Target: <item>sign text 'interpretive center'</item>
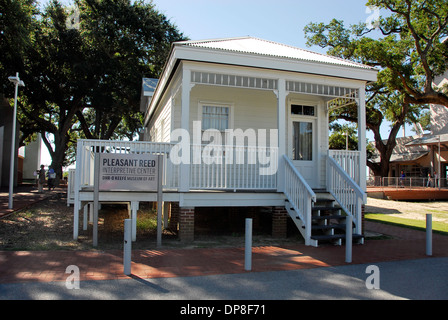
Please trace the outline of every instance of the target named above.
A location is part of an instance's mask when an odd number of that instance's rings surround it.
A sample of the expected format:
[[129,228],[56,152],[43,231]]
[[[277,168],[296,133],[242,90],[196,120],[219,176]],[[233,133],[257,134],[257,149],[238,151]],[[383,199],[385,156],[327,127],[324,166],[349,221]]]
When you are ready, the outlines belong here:
[[158,185],[158,170],[159,166],[158,161],[158,156],[149,154],[123,154],[101,153],[100,164],[99,189],[103,191],[110,190],[141,191],[157,191]]

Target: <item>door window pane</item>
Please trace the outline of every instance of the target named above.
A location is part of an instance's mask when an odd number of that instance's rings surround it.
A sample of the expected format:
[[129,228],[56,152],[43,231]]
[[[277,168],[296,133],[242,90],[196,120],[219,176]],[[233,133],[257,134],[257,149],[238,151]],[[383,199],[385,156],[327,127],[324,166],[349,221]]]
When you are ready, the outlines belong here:
[[293,122],[293,160],[312,161],[313,145],[313,127],[311,122]]

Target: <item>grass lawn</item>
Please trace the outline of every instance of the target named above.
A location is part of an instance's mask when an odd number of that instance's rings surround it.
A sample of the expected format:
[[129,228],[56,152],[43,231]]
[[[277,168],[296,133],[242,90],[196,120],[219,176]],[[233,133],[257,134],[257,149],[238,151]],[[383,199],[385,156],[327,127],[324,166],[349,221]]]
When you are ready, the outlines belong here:
[[[424,231],[426,230],[426,220],[410,219],[397,217],[385,214],[381,214],[365,213],[365,219],[367,220],[389,224],[401,226]],[[436,233],[448,236],[448,223],[441,222],[432,220],[432,228],[434,233]]]

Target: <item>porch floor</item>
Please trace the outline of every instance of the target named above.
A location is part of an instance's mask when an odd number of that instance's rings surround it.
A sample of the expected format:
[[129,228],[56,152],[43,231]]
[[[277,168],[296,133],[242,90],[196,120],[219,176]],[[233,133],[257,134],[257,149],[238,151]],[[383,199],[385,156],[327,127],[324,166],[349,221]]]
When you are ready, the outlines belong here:
[[[231,206],[280,206],[284,205],[285,198],[284,194],[275,190],[265,189],[232,190],[212,189],[205,190],[191,190],[187,192],[179,192],[175,190],[163,190],[163,201],[168,202],[179,202],[180,207],[195,207],[222,206],[226,207]],[[157,201],[157,192],[121,191],[99,191],[99,202],[146,202]],[[79,193],[79,199],[83,202],[93,202],[93,188],[83,188]]]

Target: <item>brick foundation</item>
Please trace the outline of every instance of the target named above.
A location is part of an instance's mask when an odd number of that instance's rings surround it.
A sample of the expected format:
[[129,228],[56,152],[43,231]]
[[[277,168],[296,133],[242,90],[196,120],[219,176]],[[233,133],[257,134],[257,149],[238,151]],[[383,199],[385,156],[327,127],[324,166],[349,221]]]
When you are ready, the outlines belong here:
[[273,207],[272,210],[272,237],[277,238],[286,238],[287,236],[287,224],[288,214],[285,207]]
[[194,215],[195,211],[194,208],[182,207],[180,208],[179,209],[179,237],[180,241],[185,242],[190,242],[194,241]]

